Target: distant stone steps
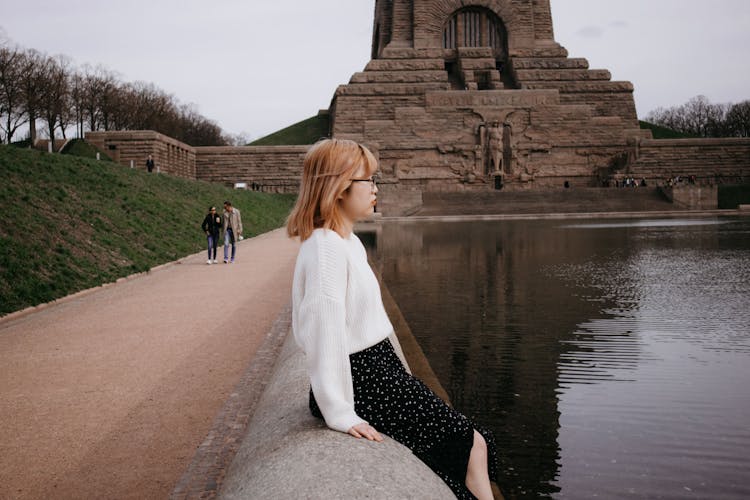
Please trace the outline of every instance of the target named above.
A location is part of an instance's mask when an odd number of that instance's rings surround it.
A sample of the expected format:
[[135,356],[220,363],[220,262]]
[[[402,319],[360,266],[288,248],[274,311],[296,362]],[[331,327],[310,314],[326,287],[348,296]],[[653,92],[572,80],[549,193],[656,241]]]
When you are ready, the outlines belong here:
[[750,179],[750,139],[725,138],[721,139],[643,140],[638,150],[637,159],[629,164],[624,175],[631,175],[638,178],[642,177],[662,179],[677,176],[687,177],[694,176],[701,181],[710,181],[714,179],[736,177]]
[[661,195],[655,187],[625,188],[573,188],[567,189],[536,191],[503,191],[461,192],[423,192],[422,197],[423,204],[415,215],[469,215],[527,213],[570,213],[601,212],[660,211],[676,210],[674,206]]
[[519,80],[528,82],[539,81],[607,81],[611,80],[611,73],[607,70],[571,69],[559,69],[549,70],[545,69],[519,70],[517,69],[515,73]]
[[365,71],[419,71],[444,70],[445,64],[442,58],[436,59],[375,59],[370,61],[365,67]]
[[355,73],[350,80],[350,84],[361,83],[365,84],[372,83],[419,83],[448,82],[448,73],[443,69],[440,70],[421,70],[399,71],[368,71]]
[[587,59],[558,57],[549,58],[541,57],[515,57],[508,60],[508,73],[519,88],[532,90],[543,89],[557,89],[560,93],[560,102],[566,104],[588,104],[593,106],[599,116],[617,116],[637,124],[637,116],[632,95],[634,87],[631,82],[621,81],[611,81],[611,73],[604,69],[590,69]]
[[450,90],[450,85],[446,77],[444,82],[406,83],[356,83],[344,86],[339,86],[336,92],[336,96],[359,96],[402,95],[406,96],[423,95],[425,92],[433,90]]
[[634,88],[632,82],[612,81],[534,81],[530,82],[522,82],[522,88],[529,89],[556,89],[563,93],[601,93],[624,92],[632,92]]
[[517,70],[559,69],[589,69],[589,62],[583,58],[535,58],[513,57],[512,62],[513,68]]

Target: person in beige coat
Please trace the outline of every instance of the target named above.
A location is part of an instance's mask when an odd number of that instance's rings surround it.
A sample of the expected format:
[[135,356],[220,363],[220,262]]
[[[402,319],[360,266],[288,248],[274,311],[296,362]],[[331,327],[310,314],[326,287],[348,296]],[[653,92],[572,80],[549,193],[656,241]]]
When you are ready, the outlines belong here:
[[[243,239],[243,229],[240,210],[233,207],[230,201],[224,201],[224,207],[223,220],[222,224],[224,233],[224,263],[234,263],[236,254],[236,242]],[[231,243],[231,259],[230,261],[228,251]]]

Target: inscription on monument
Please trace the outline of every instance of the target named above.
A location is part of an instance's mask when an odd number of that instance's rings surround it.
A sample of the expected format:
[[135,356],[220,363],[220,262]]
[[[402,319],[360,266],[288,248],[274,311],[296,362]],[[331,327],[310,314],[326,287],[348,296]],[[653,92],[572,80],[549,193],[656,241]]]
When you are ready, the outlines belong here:
[[504,107],[529,107],[543,105],[559,105],[559,95],[557,91],[517,91],[484,91],[480,92],[466,91],[438,92],[426,92],[426,106],[460,107],[485,107],[489,106]]

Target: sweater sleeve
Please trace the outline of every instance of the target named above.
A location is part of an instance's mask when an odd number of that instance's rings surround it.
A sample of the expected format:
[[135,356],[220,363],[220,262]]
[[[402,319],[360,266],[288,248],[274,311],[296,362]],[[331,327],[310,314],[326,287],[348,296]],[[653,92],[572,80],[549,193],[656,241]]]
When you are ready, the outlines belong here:
[[347,258],[343,242],[333,235],[327,235],[317,241],[316,261],[310,262],[309,275],[305,282],[305,291],[298,315],[299,328],[294,334],[305,352],[307,367],[314,396],[328,427],[346,433],[352,426],[366,422],[355,414],[354,407],[353,387],[346,334],[346,316]]

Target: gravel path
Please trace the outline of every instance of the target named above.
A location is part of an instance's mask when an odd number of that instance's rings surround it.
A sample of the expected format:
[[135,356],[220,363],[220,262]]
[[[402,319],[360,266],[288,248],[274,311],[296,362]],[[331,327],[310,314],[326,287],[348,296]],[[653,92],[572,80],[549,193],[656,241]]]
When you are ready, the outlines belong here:
[[299,245],[277,230],[240,243],[236,264],[206,265],[204,253],[194,255],[154,272],[66,300],[33,312],[0,321],[0,498],[167,498],[207,434],[216,415],[247,368],[281,310],[289,301],[294,261]]

